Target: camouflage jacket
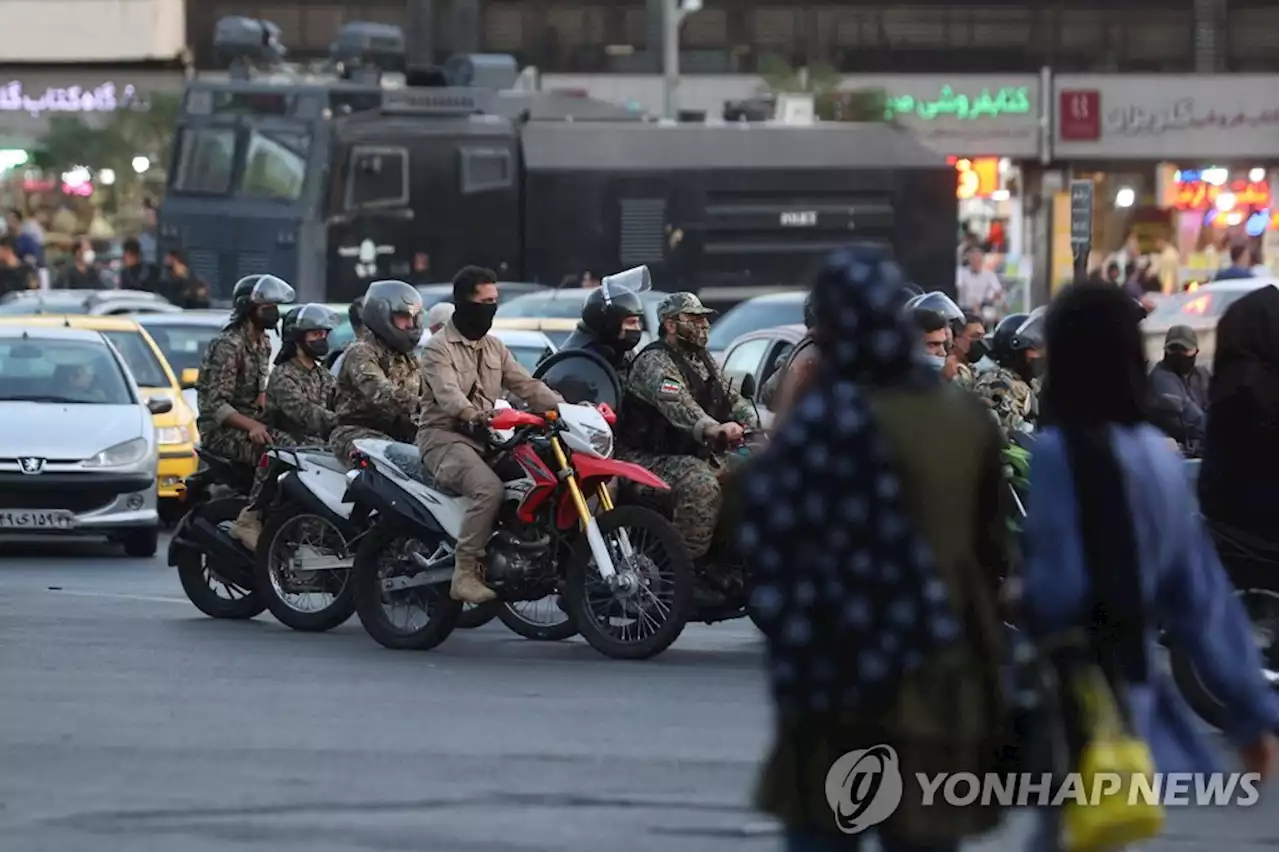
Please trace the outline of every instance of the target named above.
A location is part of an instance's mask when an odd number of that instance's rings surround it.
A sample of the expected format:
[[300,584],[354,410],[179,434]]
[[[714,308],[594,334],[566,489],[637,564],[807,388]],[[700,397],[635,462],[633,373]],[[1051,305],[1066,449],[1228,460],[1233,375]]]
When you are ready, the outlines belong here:
[[400,440],[411,440],[416,431],[417,418],[426,387],[419,361],[415,355],[396,352],[371,335],[365,334],[356,339],[345,351],[337,380],[334,409],[338,426],[360,426],[388,434]]
[[962,389],[970,391],[974,390],[977,379],[974,368],[969,364],[962,361],[956,364],[956,371],[952,381],[955,386]]
[[307,368],[294,358],[275,367],[266,394],[266,417],[271,427],[285,432],[301,443],[320,443],[326,441],[337,422],[333,407],[337,381],[330,372],[320,364]]
[[[669,352],[661,348],[651,347],[640,353],[632,363],[627,380],[627,392],[653,406],[676,429],[687,433],[697,442],[705,441],[705,431],[721,422],[703,410],[687,385],[683,371]],[[729,419],[755,428],[759,426],[752,403],[730,388],[722,372],[714,366],[709,376],[706,366],[697,358],[688,358],[694,372],[703,380],[718,382],[728,396]]]
[[264,415],[264,392],[270,367],[271,345],[265,334],[255,343],[245,325],[227,328],[210,342],[203,357],[196,386],[199,414],[197,427],[202,434],[207,434],[220,428],[229,416],[237,413],[261,422]]
[[1032,401],[1033,391],[1031,386],[1007,368],[997,366],[978,375],[973,388],[974,392],[985,401],[1006,433],[1025,430],[1033,420],[1034,410]]

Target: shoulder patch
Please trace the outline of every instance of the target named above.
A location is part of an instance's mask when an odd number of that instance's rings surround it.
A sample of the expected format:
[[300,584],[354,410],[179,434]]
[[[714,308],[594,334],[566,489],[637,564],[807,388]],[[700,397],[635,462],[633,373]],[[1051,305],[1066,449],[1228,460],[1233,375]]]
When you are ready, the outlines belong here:
[[669,396],[674,397],[680,394],[682,387],[680,383],[670,378],[664,378],[658,389],[659,396]]

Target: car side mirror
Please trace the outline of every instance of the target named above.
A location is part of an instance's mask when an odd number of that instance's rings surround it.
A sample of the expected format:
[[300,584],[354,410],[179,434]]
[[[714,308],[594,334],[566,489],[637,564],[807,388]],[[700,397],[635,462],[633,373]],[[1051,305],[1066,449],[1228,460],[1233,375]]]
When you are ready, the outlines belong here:
[[167,397],[157,397],[147,400],[146,404],[149,411],[152,415],[160,415],[168,413],[173,409],[173,401]]
[[180,386],[184,389],[194,388],[199,378],[199,370],[195,368],[188,368],[181,371],[180,380]]
[[739,391],[740,395],[745,399],[752,401],[757,391],[755,377],[751,374],[747,374],[742,379]]

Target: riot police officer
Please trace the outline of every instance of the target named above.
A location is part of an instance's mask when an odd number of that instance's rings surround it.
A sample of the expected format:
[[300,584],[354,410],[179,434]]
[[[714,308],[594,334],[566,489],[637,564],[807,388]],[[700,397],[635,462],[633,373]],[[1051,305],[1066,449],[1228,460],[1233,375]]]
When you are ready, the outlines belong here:
[[276,366],[267,389],[266,403],[267,419],[270,426],[289,435],[294,446],[325,444],[337,422],[333,407],[337,379],[321,365],[329,351],[329,334],[338,324],[340,317],[323,305],[311,303],[291,309],[283,318],[281,326],[282,347],[275,361]]
[[417,289],[402,281],[382,280],[371,284],[363,300],[360,313],[364,329],[345,351],[338,374],[335,401],[336,426],[330,435],[330,444],[338,458],[347,463],[356,440],[369,438],[412,443],[417,432],[416,419],[426,386],[415,352],[423,333],[422,298]]
[[631,359],[631,352],[640,342],[643,331],[643,302],[638,294],[640,286],[648,282],[648,270],[642,267],[644,271],[632,287],[628,287],[624,278],[635,270],[606,278],[601,286],[592,290],[585,302],[580,320],[575,330],[565,342],[562,349],[585,349],[596,353],[606,360],[621,377],[625,373]]
[[1030,314],[1013,314],[1004,318],[994,329],[987,345],[988,353],[997,366],[978,375],[973,389],[990,407],[1006,433],[1030,430],[1037,410],[1035,397],[1043,370],[1043,307]]
[[[280,278],[266,273],[243,277],[232,290],[232,321],[210,342],[202,361],[196,386],[199,414],[197,425],[204,447],[216,455],[241,464],[255,465],[268,445],[282,442],[281,435],[272,432],[265,422],[265,388],[270,365],[271,345],[265,333],[275,329],[280,320],[280,306],[294,301],[294,289]],[[262,526],[253,505],[262,484],[256,480],[248,504],[229,530],[230,535],[252,550]]]

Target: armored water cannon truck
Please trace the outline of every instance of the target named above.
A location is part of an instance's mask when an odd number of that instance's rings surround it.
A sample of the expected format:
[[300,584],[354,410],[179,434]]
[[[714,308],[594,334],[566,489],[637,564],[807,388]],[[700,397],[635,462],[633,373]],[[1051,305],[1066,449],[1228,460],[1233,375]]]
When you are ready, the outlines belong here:
[[337,34],[327,62],[311,66],[289,65],[276,27],[241,17],[219,22],[217,46],[232,73],[196,77],[187,86],[160,221],[161,248],[182,247],[194,272],[223,300],[239,276],[266,270],[292,281],[300,299],[341,302],[360,296],[371,281],[392,276],[422,283],[447,281],[464,264],[493,267],[503,279],[557,285],[566,278],[647,264],[659,290],[698,290],[707,302],[725,305],[762,290],[796,285],[816,255],[854,239],[873,239],[892,245],[915,281],[949,289],[954,279],[954,171],[907,133],[886,125],[788,127],[669,125],[622,106],[560,92],[517,91],[519,67],[509,55],[456,56],[437,68],[406,68],[404,32],[386,24],[349,23]]

